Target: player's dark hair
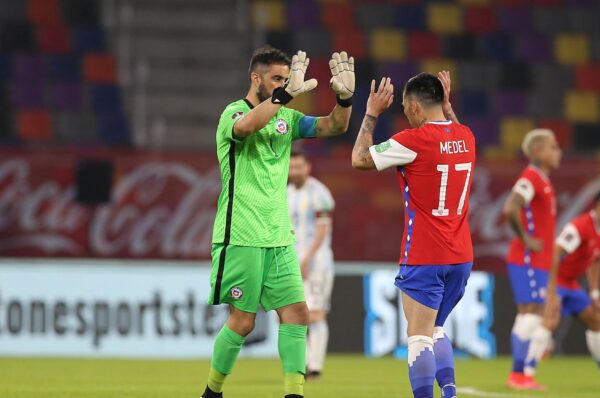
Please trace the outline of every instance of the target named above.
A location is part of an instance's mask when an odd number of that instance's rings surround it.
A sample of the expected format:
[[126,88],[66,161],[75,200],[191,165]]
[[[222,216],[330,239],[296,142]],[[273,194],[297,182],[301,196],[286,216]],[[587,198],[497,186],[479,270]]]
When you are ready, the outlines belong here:
[[594,199],[594,204],[597,205],[600,201],[600,190],[596,195]]
[[425,107],[430,107],[434,105],[442,104],[444,96],[444,91],[441,82],[438,77],[430,73],[420,73],[407,81],[404,88],[404,95],[413,97],[421,104]]
[[259,65],[268,66],[275,64],[281,64],[289,66],[291,65],[291,60],[288,55],[284,52],[268,45],[257,49],[253,52],[248,72],[248,77]]
[[289,155],[293,158],[294,157],[301,157],[305,160],[308,161],[308,157],[307,157],[306,153],[300,150],[295,149],[291,151],[291,155]]

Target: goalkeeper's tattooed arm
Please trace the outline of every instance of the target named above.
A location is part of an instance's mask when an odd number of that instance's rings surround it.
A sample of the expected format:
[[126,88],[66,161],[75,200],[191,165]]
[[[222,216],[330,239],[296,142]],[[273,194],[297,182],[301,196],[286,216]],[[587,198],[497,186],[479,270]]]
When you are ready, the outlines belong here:
[[377,120],[380,114],[390,107],[393,101],[393,92],[394,88],[390,78],[383,78],[376,92],[375,89],[375,79],[371,83],[371,89],[369,97],[367,101],[366,112],[352,152],[352,167],[361,170],[368,170],[377,169],[371,155],[369,149],[373,144],[373,136]]

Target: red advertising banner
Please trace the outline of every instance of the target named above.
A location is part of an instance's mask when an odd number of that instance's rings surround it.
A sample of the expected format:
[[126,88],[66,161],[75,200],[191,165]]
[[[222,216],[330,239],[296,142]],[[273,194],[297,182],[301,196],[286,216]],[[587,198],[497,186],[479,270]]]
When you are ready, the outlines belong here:
[[[189,152],[161,153],[134,151],[118,151],[83,153],[78,151],[0,150],[0,256],[195,259],[207,259],[210,255],[212,224],[221,184],[215,154],[209,151],[198,153]],[[333,156],[316,156],[312,159],[314,174],[332,190],[336,203],[334,226],[334,253],[338,260],[397,262],[403,226],[402,199],[393,170],[382,173],[354,171],[350,166],[350,151],[339,151]],[[479,160],[475,170],[470,202],[470,221],[476,257],[476,268],[503,272],[504,257],[511,234],[501,215],[502,205],[524,162],[511,160]],[[600,161],[592,159],[568,159],[551,177],[558,195],[559,226],[588,208],[591,200],[600,188]],[[78,160],[91,157],[109,160],[114,164],[115,174],[111,204],[88,206],[76,203],[75,168]]]

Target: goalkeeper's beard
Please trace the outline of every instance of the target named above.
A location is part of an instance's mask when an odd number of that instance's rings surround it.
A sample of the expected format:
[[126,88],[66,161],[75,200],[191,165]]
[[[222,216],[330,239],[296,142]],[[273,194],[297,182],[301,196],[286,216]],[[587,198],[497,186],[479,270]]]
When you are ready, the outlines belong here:
[[266,100],[270,98],[272,95],[272,93],[268,93],[267,89],[263,83],[262,82],[259,86],[257,91],[256,94],[258,98],[261,103]]

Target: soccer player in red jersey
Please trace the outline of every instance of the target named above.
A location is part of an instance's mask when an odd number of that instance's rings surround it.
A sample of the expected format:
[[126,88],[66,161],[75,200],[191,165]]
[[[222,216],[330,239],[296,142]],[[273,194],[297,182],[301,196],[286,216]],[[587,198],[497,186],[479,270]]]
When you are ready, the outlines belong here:
[[556,200],[553,187],[548,177],[551,172],[560,165],[561,151],[552,131],[545,129],[535,129],[526,134],[522,146],[523,153],[529,158],[530,163],[520,175],[506,201],[503,212],[516,236],[511,243],[508,255],[508,273],[517,307],[517,313],[511,336],[511,346],[513,358],[513,368],[507,384],[508,388],[538,388],[537,384],[533,378],[524,374],[524,364],[530,340],[534,330],[541,322],[541,315],[546,294],[548,275],[552,262],[556,215]]
[[[525,374],[531,376],[535,374],[536,367],[543,354],[551,342],[552,334],[558,326],[562,316],[576,316],[587,326],[586,338],[589,351],[600,368],[600,257],[600,192],[595,198],[594,209],[577,217],[565,226],[555,242],[553,264],[549,277],[547,298],[544,311],[542,324],[535,329],[531,340],[525,365]],[[589,295],[583,290],[578,281],[581,276],[587,273]]]
[[469,195],[476,153],[475,138],[470,129],[458,123],[449,101],[450,85],[449,73],[444,71],[437,76],[424,72],[410,79],[404,87],[402,103],[412,129],[403,130],[379,145],[373,145],[373,134],[378,116],[392,105],[393,99],[393,86],[388,78],[383,78],[376,92],[373,80],[364,118],[352,154],[352,164],[354,168],[365,170],[396,168],[399,182],[404,197],[405,219],[398,273],[394,282],[402,291],[403,309],[408,321],[408,353],[409,375],[414,398],[433,398],[433,382],[437,379],[443,398],[456,397],[452,344],[444,333],[443,324],[452,310],[462,297],[473,263],[472,245],[468,222]]

